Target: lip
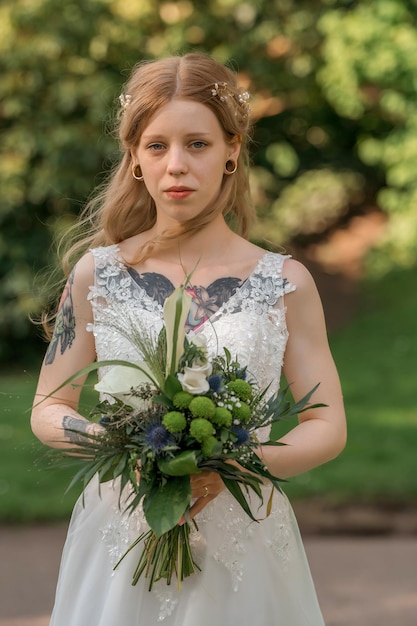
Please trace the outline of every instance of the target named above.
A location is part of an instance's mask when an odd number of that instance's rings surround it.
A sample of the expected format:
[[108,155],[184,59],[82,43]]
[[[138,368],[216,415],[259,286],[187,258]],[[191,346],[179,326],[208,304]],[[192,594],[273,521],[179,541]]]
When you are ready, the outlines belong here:
[[173,186],[167,189],[166,188],[166,192],[177,192],[190,191],[194,191],[190,188],[185,186]]
[[188,197],[194,190],[188,187],[184,186],[173,186],[165,190],[165,193],[170,197],[174,199],[180,199]]

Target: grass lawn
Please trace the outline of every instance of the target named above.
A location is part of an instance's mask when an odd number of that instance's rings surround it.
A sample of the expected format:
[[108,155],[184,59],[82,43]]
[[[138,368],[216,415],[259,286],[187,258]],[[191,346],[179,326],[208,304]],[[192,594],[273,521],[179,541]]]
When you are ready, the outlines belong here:
[[393,273],[377,284],[365,283],[363,289],[365,308],[349,326],[331,337],[331,347],[340,373],[345,400],[348,423],[348,444],[342,455],[330,463],[291,480],[286,492],[294,496],[326,496],[338,500],[350,500],[368,502],[405,503],[417,500],[416,461],[417,439],[417,328],[416,324],[417,300],[417,268],[407,271]]
[[[64,468],[65,462],[58,454],[42,445],[33,435],[30,428],[30,410],[37,381],[37,371],[30,371],[11,375],[3,371],[0,376],[0,521],[18,521],[49,520],[67,518],[78,494],[76,488],[65,494],[66,489],[75,468]],[[93,406],[96,395],[90,392],[83,393],[81,406],[87,414],[89,406]]]
[[[417,438],[417,327],[415,321],[417,306],[417,267],[410,271],[393,274],[376,284],[365,284],[363,288],[366,307],[349,326],[330,337],[333,353],[341,375],[348,417],[349,437],[347,448],[339,458],[311,472],[290,480],[285,489],[291,498],[314,497],[326,498],[336,501],[403,503],[417,501],[416,460]],[[64,496],[72,471],[57,466],[47,451],[32,435],[29,426],[29,411],[36,383],[36,371],[12,373],[3,371],[0,376],[0,521],[27,521],[60,519],[68,516],[78,493],[76,489]],[[95,402],[88,392],[81,401],[85,410]]]

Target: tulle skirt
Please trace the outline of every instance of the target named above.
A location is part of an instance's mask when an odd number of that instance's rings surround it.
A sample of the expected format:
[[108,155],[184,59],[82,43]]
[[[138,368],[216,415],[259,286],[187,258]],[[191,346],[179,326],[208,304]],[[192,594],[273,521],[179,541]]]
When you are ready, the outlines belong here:
[[[141,544],[134,548],[114,571],[114,566],[137,537],[148,528],[141,509],[129,516],[118,507],[118,487],[111,483],[102,484],[99,492],[97,483],[91,483],[75,506],[63,553],[51,626],[152,626],[160,623],[164,626],[286,626],[324,626],[308,564],[293,511],[285,495],[275,490],[271,515],[266,516],[265,506],[252,502],[252,510],[261,521],[257,523],[251,521],[228,492],[224,491],[197,516],[198,529],[191,532],[191,541],[194,557],[201,569],[184,580],[179,591],[175,580],[168,586],[164,580],[156,582],[149,592],[149,579],[141,578],[136,586],[132,586],[132,576],[142,550]],[[265,503],[270,495],[269,487],[265,487]]]

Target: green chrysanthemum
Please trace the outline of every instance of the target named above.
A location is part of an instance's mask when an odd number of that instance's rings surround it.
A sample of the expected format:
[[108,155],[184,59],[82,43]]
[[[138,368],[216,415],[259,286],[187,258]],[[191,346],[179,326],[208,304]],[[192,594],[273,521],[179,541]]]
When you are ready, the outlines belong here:
[[196,417],[211,419],[215,416],[216,406],[210,398],[203,396],[197,396],[193,398],[188,407],[192,414]]
[[252,389],[251,385],[247,382],[241,379],[237,379],[229,382],[227,386],[238,398],[244,401],[249,400],[252,396]]
[[210,436],[203,440],[201,447],[202,452],[205,457],[209,458],[215,454],[219,454],[222,448],[222,444],[213,436]]
[[173,400],[172,400],[175,407],[179,409],[184,409],[188,408],[191,402],[194,397],[193,395],[185,391],[179,391],[173,396]]
[[207,419],[203,418],[196,418],[191,421],[190,428],[190,435],[195,439],[201,443],[205,440],[212,436],[214,431],[213,426]]
[[162,422],[166,429],[171,433],[176,433],[180,432],[184,430],[186,426],[186,419],[184,414],[178,411],[171,411],[167,413],[163,418]]
[[245,402],[241,401],[233,405],[232,412],[233,417],[239,420],[244,423],[248,422],[251,416],[251,409]]
[[220,427],[230,427],[232,423],[232,412],[227,409],[223,407],[216,407],[214,417],[210,419],[214,424]]

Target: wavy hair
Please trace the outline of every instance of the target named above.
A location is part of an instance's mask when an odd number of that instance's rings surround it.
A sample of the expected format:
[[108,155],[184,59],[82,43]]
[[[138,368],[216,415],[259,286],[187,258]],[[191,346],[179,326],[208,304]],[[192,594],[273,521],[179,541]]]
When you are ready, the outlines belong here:
[[67,276],[77,259],[91,247],[114,244],[152,228],[156,219],[156,207],[144,184],[133,179],[131,153],[138,145],[142,134],[152,116],[162,107],[174,99],[189,99],[205,105],[214,113],[222,129],[227,143],[241,142],[236,172],[232,175],[224,174],[219,195],[214,202],[197,216],[164,233],[143,246],[132,263],[136,264],[150,256],[155,248],[163,247],[179,236],[189,236],[201,229],[220,213],[231,218],[236,231],[244,237],[248,236],[249,227],[254,217],[249,195],[249,168],[248,145],[250,124],[247,94],[238,86],[236,73],[203,53],[194,52],[179,56],[141,62],[134,67],[121,98],[122,105],[117,120],[116,130],[119,140],[121,157],[104,184],[100,186],[81,214],[77,222],[66,235],[67,245],[63,260],[64,272]]

